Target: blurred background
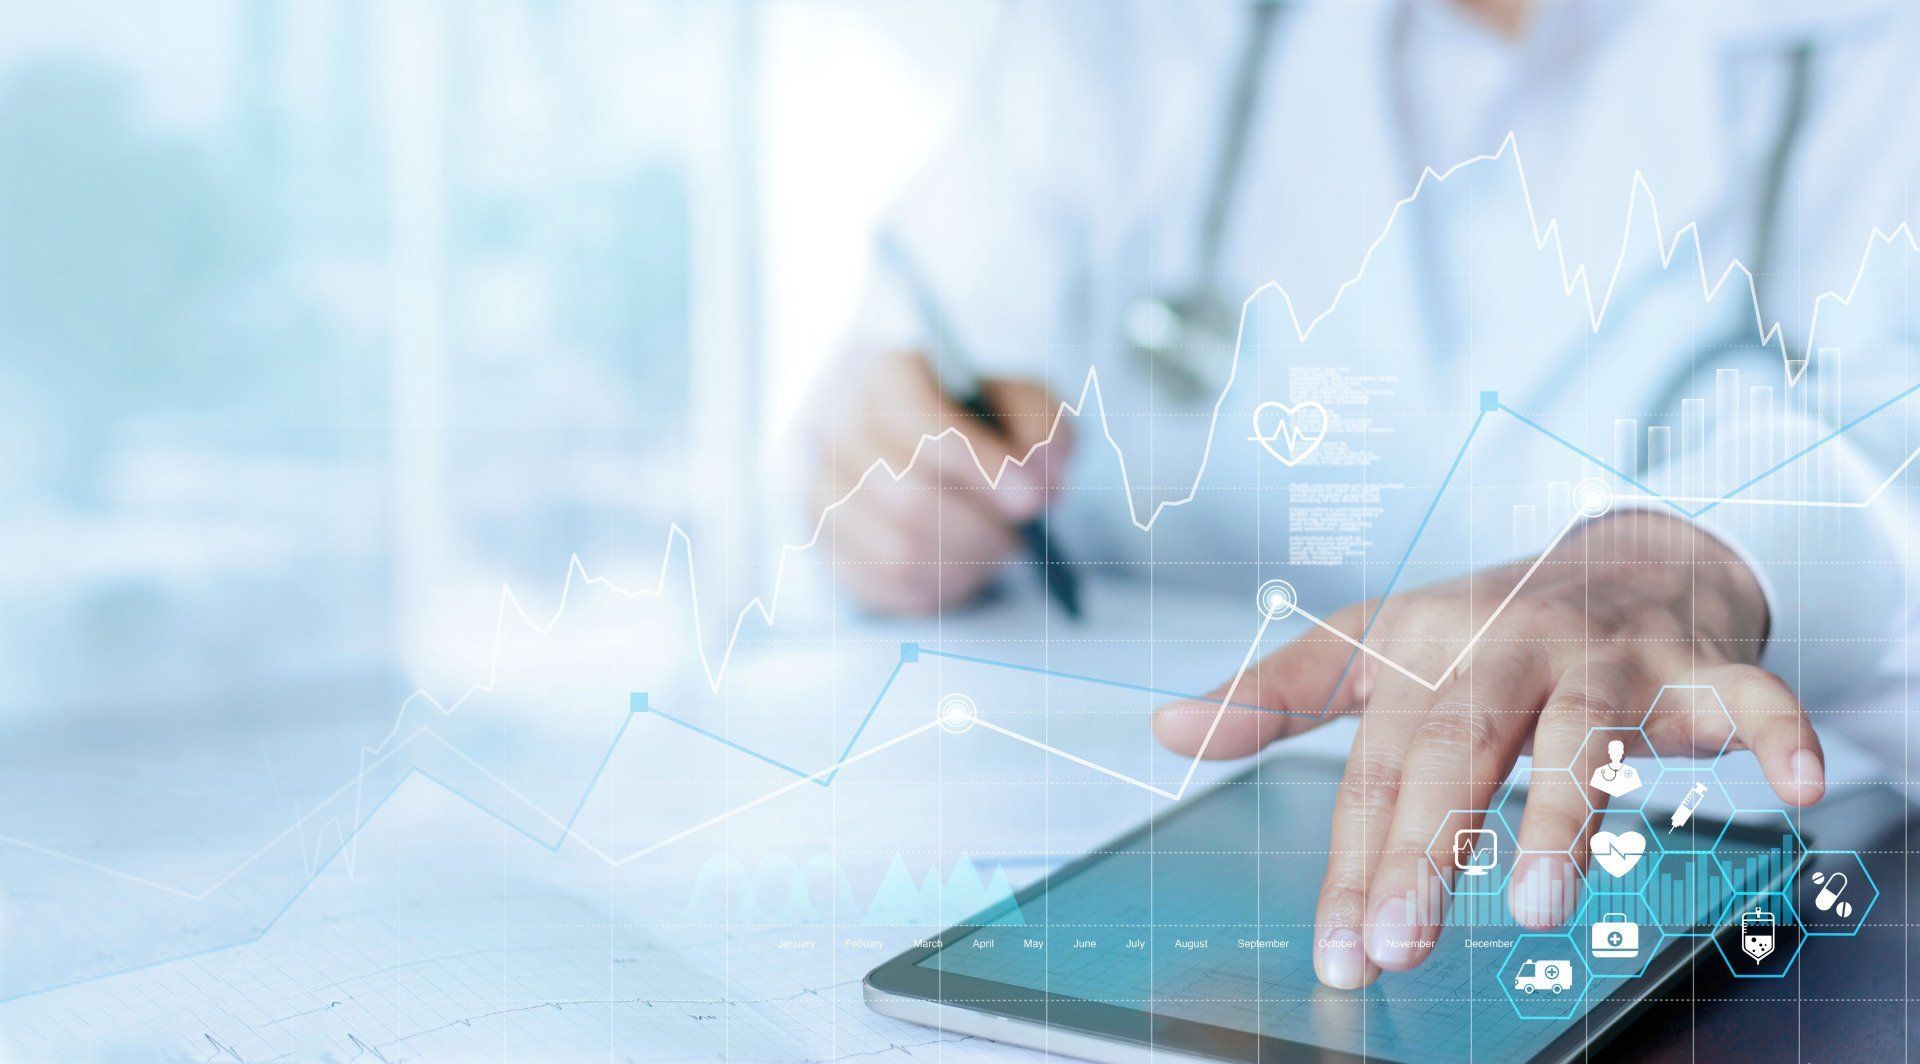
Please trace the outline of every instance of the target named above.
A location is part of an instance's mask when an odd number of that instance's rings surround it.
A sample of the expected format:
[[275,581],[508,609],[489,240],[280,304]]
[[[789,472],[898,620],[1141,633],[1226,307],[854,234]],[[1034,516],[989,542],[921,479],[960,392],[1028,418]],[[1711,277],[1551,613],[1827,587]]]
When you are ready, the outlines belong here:
[[481,668],[502,582],[549,611],[574,554],[596,572],[648,582],[675,521],[697,538],[704,564],[761,562],[791,530],[796,506],[771,484],[802,386],[851,315],[875,217],[951,118],[995,11],[988,2],[409,0],[13,4],[0,11],[0,588],[0,713],[73,723],[75,713],[259,714],[266,705],[371,700],[386,714],[419,674]]

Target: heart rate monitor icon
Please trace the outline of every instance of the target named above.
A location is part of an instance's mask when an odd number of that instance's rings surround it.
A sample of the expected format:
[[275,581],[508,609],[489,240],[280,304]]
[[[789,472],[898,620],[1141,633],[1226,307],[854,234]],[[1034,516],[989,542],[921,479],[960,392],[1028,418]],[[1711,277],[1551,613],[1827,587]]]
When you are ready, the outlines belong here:
[[1326,435],[1331,420],[1327,410],[1318,402],[1306,401],[1291,406],[1274,401],[1260,403],[1253,413],[1253,434],[1249,439],[1260,444],[1271,455],[1290,468],[1313,454]]
[[1591,850],[1594,861],[1613,877],[1623,877],[1639,863],[1645,852],[1646,840],[1639,832],[1631,831],[1617,833],[1603,831],[1595,834],[1591,841]]

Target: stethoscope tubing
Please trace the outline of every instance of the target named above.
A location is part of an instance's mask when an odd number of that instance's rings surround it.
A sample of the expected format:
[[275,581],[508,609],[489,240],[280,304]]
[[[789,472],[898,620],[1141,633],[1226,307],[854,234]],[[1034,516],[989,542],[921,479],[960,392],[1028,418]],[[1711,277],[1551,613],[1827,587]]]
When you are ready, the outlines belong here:
[[[1221,261],[1227,222],[1243,171],[1260,98],[1259,87],[1288,0],[1263,0],[1253,6],[1246,44],[1238,60],[1219,139],[1220,147],[1196,239],[1195,276],[1212,278]],[[1814,46],[1802,41],[1789,51],[1789,83],[1781,118],[1770,152],[1756,219],[1753,261],[1754,288],[1764,302],[1786,182],[1805,123]],[[1218,368],[1203,363],[1230,360],[1234,337],[1222,334],[1205,343],[1133,344],[1151,372],[1190,381]],[[1700,346],[1648,409],[1658,411],[1672,406],[1699,368],[1725,352],[1751,344],[1743,321],[1729,337]],[[1410,89],[1399,76],[1390,94],[1395,138],[1406,166],[1415,167]],[[1427,335],[1438,343],[1451,335],[1451,314],[1435,282],[1422,288],[1419,309]],[[1129,311],[1152,300],[1160,312],[1180,316],[1183,308],[1224,304],[1203,282],[1195,291],[1171,298],[1147,295],[1128,302]],[[1428,278],[1440,277],[1440,257],[1430,227],[1414,219],[1414,249]],[[1608,307],[1615,321],[1628,314],[1647,292],[1645,287],[1628,290]],[[1219,333],[1219,329],[1191,329],[1178,320],[1166,333],[1187,342],[1194,332]],[[1404,50],[1405,19],[1396,26],[1395,53]]]

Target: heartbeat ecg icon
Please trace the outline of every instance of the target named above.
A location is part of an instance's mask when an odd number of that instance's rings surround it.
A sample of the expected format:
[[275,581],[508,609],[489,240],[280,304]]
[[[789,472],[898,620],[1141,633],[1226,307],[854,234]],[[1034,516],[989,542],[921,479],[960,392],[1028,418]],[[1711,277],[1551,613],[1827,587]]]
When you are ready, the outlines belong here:
[[1249,440],[1259,443],[1270,454],[1288,467],[1293,467],[1311,455],[1325,437],[1330,420],[1327,410],[1318,402],[1308,401],[1291,406],[1274,401],[1267,401],[1256,407],[1253,416],[1253,433]]
[[1618,834],[1602,830],[1591,837],[1591,851],[1593,859],[1614,877],[1625,877],[1641,860],[1646,848],[1646,840],[1639,832],[1627,831]]

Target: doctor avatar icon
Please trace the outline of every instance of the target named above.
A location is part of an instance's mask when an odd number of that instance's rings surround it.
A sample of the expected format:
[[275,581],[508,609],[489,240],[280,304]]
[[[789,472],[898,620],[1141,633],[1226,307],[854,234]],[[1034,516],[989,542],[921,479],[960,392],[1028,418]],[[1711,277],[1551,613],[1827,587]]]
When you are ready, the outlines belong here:
[[1624,741],[1611,739],[1608,743],[1609,762],[1596,768],[1590,779],[1591,786],[1615,798],[1622,797],[1638,789],[1642,784],[1636,768],[1624,762]]

